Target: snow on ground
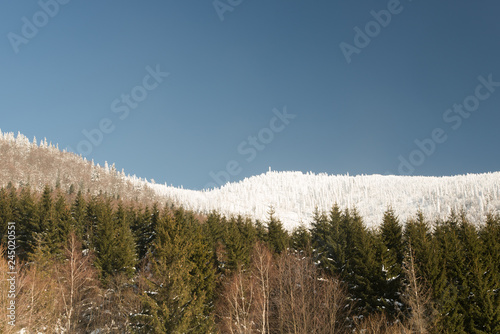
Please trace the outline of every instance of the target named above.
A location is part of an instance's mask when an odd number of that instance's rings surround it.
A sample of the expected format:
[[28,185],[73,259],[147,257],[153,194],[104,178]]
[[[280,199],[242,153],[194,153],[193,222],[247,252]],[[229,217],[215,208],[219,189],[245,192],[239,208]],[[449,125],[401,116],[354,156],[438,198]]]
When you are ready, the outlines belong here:
[[[240,214],[265,221],[269,207],[274,206],[276,213],[287,229],[291,230],[301,222],[309,225],[316,205],[320,210],[329,210],[335,202],[343,209],[356,207],[368,226],[376,226],[381,223],[384,212],[390,204],[403,223],[408,217],[414,217],[419,208],[428,219],[444,218],[454,209],[458,211],[463,208],[474,221],[483,221],[487,212],[500,213],[500,172],[480,174],[471,174],[447,177],[401,176],[364,175],[355,176],[318,174],[297,172],[281,172],[271,171],[264,174],[248,178],[236,183],[230,183],[212,190],[197,191],[150,183],[146,184],[160,196],[169,198],[189,209],[206,213],[216,209],[227,215]],[[145,182],[136,178],[133,182]]]

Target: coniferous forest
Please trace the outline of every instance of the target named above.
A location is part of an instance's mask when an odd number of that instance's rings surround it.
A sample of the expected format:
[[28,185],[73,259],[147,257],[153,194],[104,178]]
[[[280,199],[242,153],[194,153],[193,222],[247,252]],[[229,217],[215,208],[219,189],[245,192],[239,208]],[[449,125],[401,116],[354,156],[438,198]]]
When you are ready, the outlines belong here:
[[[47,186],[41,193],[29,188],[10,185],[0,189],[0,209],[1,271],[4,275],[0,284],[1,318],[7,319],[9,283],[6,279],[14,260],[17,273],[16,288],[16,328],[0,321],[0,333],[15,333],[22,329],[28,333],[372,333],[500,333],[500,217],[490,214],[481,222],[469,221],[465,211],[452,213],[443,221],[429,221],[420,211],[407,221],[400,221],[395,211],[388,207],[379,228],[369,230],[355,208],[341,208],[333,203],[330,212],[315,211],[313,221],[288,233],[270,206],[267,221],[255,221],[240,216],[227,217],[217,212],[201,215],[170,204],[157,203],[146,205],[137,200],[123,199],[103,193],[97,195]],[[15,231],[15,260],[9,250],[10,231]]]

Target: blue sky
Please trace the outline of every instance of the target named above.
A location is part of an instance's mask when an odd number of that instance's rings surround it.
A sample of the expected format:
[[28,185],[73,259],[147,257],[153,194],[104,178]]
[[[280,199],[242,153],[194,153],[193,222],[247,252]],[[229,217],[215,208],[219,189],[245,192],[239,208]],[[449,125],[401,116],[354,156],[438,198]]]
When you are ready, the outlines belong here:
[[[499,170],[500,78],[500,26],[498,1],[426,1],[422,0],[356,1],[242,0],[200,1],[111,1],[44,0],[3,2],[0,6],[0,130],[49,140],[103,164],[106,160],[129,173],[164,183],[196,189],[242,179],[271,169],[336,174],[382,174],[449,175]],[[452,109],[464,102],[468,109]],[[94,143],[83,134],[89,132]]]

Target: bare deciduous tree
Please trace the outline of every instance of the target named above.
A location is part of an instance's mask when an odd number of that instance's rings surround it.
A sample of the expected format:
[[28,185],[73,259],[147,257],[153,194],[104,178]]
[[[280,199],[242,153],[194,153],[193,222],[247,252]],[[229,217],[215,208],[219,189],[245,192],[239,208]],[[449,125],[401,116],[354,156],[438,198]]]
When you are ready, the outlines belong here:
[[92,322],[92,318],[87,317],[87,321],[79,321],[84,314],[86,309],[91,305],[98,289],[97,273],[95,269],[92,265],[92,258],[90,254],[84,255],[82,252],[82,247],[75,234],[71,233],[68,239],[68,243],[65,249],[65,253],[66,259],[61,263],[55,264],[55,272],[63,321],[63,326],[68,333],[75,333],[81,330],[77,325],[84,323],[88,327]]
[[310,258],[284,253],[278,258],[276,280],[274,285],[273,302],[273,309],[277,311],[273,319],[274,331],[280,333],[339,333],[345,329],[345,320],[349,314],[347,293],[339,280],[332,278],[322,277]]

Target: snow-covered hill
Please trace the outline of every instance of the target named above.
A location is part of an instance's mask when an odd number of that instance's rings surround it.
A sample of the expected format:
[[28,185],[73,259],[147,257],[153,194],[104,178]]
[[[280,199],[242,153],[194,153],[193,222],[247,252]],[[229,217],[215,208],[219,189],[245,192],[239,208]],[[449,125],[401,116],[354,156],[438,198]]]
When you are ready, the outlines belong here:
[[356,207],[369,227],[380,224],[384,212],[390,204],[403,222],[421,209],[428,219],[445,218],[453,208],[458,211],[464,208],[474,221],[482,221],[487,212],[500,213],[500,172],[443,177],[362,175],[358,176],[317,174],[297,172],[270,172],[252,177],[211,190],[197,191],[155,184],[134,176],[127,176],[124,171],[118,172],[114,165],[101,167],[72,153],[62,152],[44,139],[39,144],[35,138],[31,143],[23,134],[0,133],[0,186],[6,186],[10,181],[16,186],[28,185],[40,191],[46,184],[59,186],[67,191],[73,188],[94,194],[105,193],[127,199],[138,199],[145,203],[168,200],[203,214],[216,209],[230,216],[240,214],[265,221],[270,205],[274,206],[276,213],[289,230],[301,223],[309,224],[316,206],[321,210],[328,211],[336,202],[342,209]]
[[321,210],[329,210],[335,202],[342,208],[356,207],[368,226],[375,226],[380,224],[384,212],[390,204],[403,222],[410,217],[414,217],[419,208],[428,219],[445,218],[454,208],[457,212],[463,208],[476,221],[483,221],[487,212],[500,213],[500,172],[481,174],[473,174],[445,177],[400,176],[365,175],[356,176],[319,174],[296,172],[274,172],[274,171],[245,179],[237,183],[231,183],[210,191],[194,191],[154,184],[148,184],[158,195],[172,198],[176,202],[196,211],[207,212],[216,209],[227,214],[241,214],[265,221],[269,206],[274,206],[277,215],[289,230],[301,223],[309,224],[316,205]]

